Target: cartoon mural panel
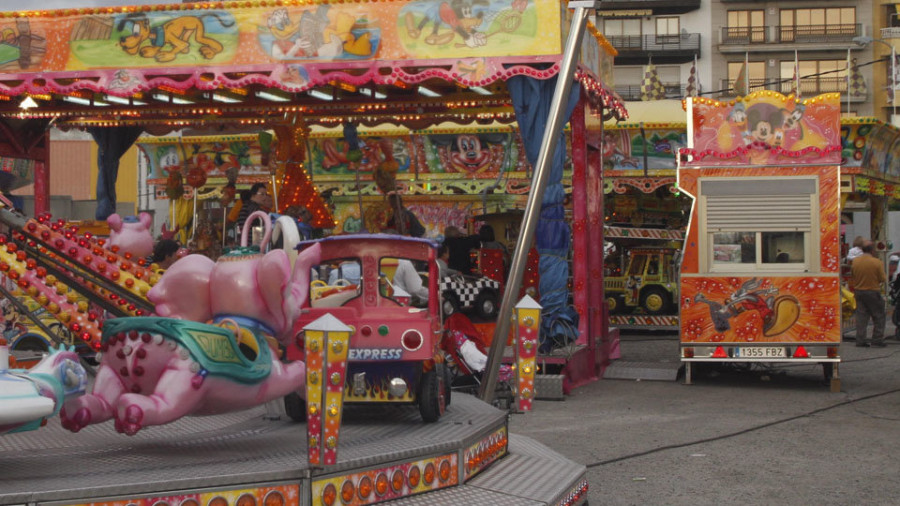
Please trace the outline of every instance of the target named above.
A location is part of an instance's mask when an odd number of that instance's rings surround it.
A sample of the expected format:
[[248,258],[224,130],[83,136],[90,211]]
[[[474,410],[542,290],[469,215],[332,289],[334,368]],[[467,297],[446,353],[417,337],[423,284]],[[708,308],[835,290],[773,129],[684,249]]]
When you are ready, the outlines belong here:
[[[470,217],[481,213],[482,201],[469,198],[461,200],[433,196],[424,200],[410,197],[404,199],[405,206],[414,213],[426,229],[425,237],[437,238],[443,235],[444,229],[448,226],[455,226],[463,230],[467,230],[467,221]],[[355,198],[343,197],[335,202],[334,219],[338,224],[335,229],[335,233],[361,233],[365,227],[359,213],[359,205]],[[366,208],[381,201],[381,197],[375,198],[367,197],[362,204]],[[506,205],[511,205],[516,197],[507,197]]]
[[269,167],[262,165],[262,149],[257,135],[236,135],[238,136],[142,139],[137,145],[149,161],[148,181],[159,183],[166,179],[171,169],[179,170],[187,166],[202,170],[207,178],[225,178],[236,175],[238,182],[246,182],[270,175]]
[[[165,75],[165,69],[189,67],[221,72],[224,66],[307,62],[311,63],[374,60],[450,59],[472,72],[472,81],[503,71],[484,59],[520,56],[559,56],[562,51],[560,3],[549,0],[403,0],[397,2],[320,4],[316,5],[214,4],[173,5],[104,9],[63,9],[46,14],[29,11],[16,18],[0,20],[0,69],[10,73],[97,69],[106,70],[152,69]],[[103,75],[102,83],[114,80],[111,73]],[[135,74],[129,74],[135,84],[141,81]],[[139,87],[129,87],[127,93],[138,91]]]
[[70,45],[72,59],[68,64],[68,69],[104,67],[153,67],[163,64],[178,66],[230,62],[238,46],[239,28],[231,12],[222,10],[195,13],[167,12],[134,12],[108,17],[97,17],[87,16],[78,18],[71,33]]
[[413,56],[431,58],[454,54],[468,56],[486,56],[507,53],[514,48],[516,53],[531,54],[542,54],[559,51],[559,36],[544,36],[538,29],[538,18],[550,22],[555,18],[558,24],[559,10],[543,1],[525,0],[502,1],[490,0],[417,0],[406,4],[400,11],[398,37],[403,48]]
[[321,5],[305,8],[279,8],[263,14],[264,22],[258,26],[258,42],[263,49],[274,61],[315,60],[371,59],[376,55],[381,39],[380,21],[375,12],[374,4],[361,4]]
[[527,167],[527,161],[520,146],[517,132],[489,132],[462,131],[451,134],[421,134],[401,136],[370,136],[361,138],[362,159],[352,162],[348,159],[349,147],[342,137],[313,138],[309,140],[309,163],[315,178],[352,179],[358,170],[362,180],[369,181],[377,178],[377,169],[384,160],[391,158],[399,163],[398,174],[446,174],[461,177],[481,177],[492,178],[501,172],[524,171]]
[[839,281],[837,277],[806,276],[802,277],[719,277],[681,278],[681,341],[689,343],[781,343],[804,342],[838,343],[841,339]]
[[505,169],[511,168],[511,162],[518,161],[511,157],[516,152],[516,148],[513,135],[509,133],[457,133],[459,134],[433,135],[427,137],[426,149],[429,166],[437,168],[434,172],[458,173],[465,176],[471,176],[483,173],[495,174]]
[[842,124],[841,129],[841,143],[842,147],[841,158],[841,163],[842,167],[860,167],[864,156],[867,150],[868,138],[877,127],[873,122],[854,124],[849,123],[845,120]]
[[47,51],[47,36],[43,25],[30,23],[27,18],[19,18],[13,19],[8,18],[0,23],[0,71],[7,72],[21,71],[33,68],[40,68]]
[[799,101],[772,91],[760,91],[730,103],[720,102],[712,99],[694,98],[691,103],[693,128],[692,147],[685,152],[694,158],[689,165],[771,165],[801,163],[839,164],[841,148],[839,122],[840,109],[839,94],[826,94],[807,100]]
[[629,127],[611,128],[603,130],[602,144],[604,168],[608,170],[644,170],[645,158],[647,162],[647,169],[675,170],[676,166],[676,153],[687,144],[686,132],[683,127],[673,126],[664,128],[645,128],[643,135],[639,126]]
[[900,141],[900,132],[895,128],[889,125],[878,125],[871,132],[867,140],[867,145],[859,165],[864,170],[900,177]]

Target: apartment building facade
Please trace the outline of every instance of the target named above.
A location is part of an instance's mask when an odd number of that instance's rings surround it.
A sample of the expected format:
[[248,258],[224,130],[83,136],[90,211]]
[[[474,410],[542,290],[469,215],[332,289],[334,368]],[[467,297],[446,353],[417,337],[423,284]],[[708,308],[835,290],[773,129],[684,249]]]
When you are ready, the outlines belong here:
[[[626,1],[602,1],[602,9],[598,14],[597,25],[619,52],[615,62],[616,89],[625,100],[640,100],[640,86],[646,64],[653,63],[666,91],[666,98],[683,98],[693,63],[702,95],[725,100],[735,97],[734,83],[745,64],[749,92],[766,89],[788,94],[794,89],[795,66],[802,96],[808,97],[829,92],[841,92],[844,105],[841,112],[849,116],[875,116],[890,122],[893,106],[888,95],[891,45],[895,39],[900,44],[900,20],[894,2],[833,0],[809,1],[736,1],[732,0]],[[866,83],[864,92],[851,83],[853,93],[848,93],[848,74]],[[633,117],[634,121],[653,120]]]

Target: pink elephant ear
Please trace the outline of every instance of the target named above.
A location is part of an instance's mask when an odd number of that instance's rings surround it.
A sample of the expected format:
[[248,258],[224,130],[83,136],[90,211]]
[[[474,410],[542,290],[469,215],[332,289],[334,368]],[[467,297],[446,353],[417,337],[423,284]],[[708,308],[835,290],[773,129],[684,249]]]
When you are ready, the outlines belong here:
[[145,228],[150,229],[151,227],[153,218],[150,214],[145,212],[141,212],[139,215],[139,220],[140,222]]
[[122,217],[119,215],[114,213],[107,218],[107,222],[112,230],[118,232],[121,230],[123,222]]
[[295,260],[291,282],[288,288],[291,292],[290,298],[295,302],[287,310],[291,321],[295,320],[299,315],[302,307],[307,304],[312,267],[320,263],[321,259],[321,243],[316,243],[301,251]]
[[202,255],[195,254],[186,256],[173,264],[147,294],[148,299],[155,304],[155,311],[158,316],[184,319],[194,321],[205,322],[212,318],[209,289],[210,275],[216,263]]
[[276,337],[280,337],[283,332],[289,329],[293,321],[288,319],[289,314],[286,307],[290,304],[289,299],[290,262],[285,251],[279,249],[271,251],[259,260],[256,276],[260,295],[273,320],[267,322],[274,330]]

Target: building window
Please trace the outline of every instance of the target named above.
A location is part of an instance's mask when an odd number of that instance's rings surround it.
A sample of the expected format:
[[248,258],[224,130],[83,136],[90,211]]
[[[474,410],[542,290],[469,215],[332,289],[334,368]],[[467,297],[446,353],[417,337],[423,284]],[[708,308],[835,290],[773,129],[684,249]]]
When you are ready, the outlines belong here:
[[603,35],[608,37],[639,36],[641,35],[641,20],[638,18],[619,18],[615,19],[603,19]]
[[702,231],[709,240],[705,263],[707,272],[746,271],[761,270],[770,271],[811,272],[818,264],[817,251],[812,244],[818,244],[817,229],[813,226],[817,221],[817,179],[806,177],[788,177],[776,179],[757,178],[736,180],[723,178],[701,179],[701,215]]
[[[846,92],[847,88],[847,63],[845,59],[839,60],[799,60],[798,65],[798,74],[800,78],[801,94],[805,96],[811,96],[823,93]],[[780,92],[785,95],[791,92],[793,85],[795,61],[791,60],[785,60],[780,62]]]
[[780,10],[780,22],[779,33],[781,42],[816,42],[826,40],[828,36],[852,37],[857,35],[855,8],[849,7],[833,8],[785,9]]
[[[749,83],[749,91],[752,91],[765,88],[766,79],[765,62],[757,61],[751,61],[747,63],[747,76]],[[744,63],[743,61],[738,62],[728,62],[728,80],[726,88],[734,86],[736,80]]]
[[763,10],[736,10],[727,12],[727,25],[724,43],[761,43],[766,41],[765,32],[765,15]]

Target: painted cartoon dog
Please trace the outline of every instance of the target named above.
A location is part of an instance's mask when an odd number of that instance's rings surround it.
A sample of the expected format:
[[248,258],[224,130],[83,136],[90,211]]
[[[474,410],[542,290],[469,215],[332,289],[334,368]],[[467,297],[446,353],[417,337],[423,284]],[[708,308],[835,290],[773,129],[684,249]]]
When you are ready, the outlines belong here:
[[180,54],[187,54],[190,50],[190,38],[200,45],[199,52],[206,59],[212,59],[223,50],[222,44],[206,34],[204,18],[213,17],[225,28],[233,26],[235,21],[226,22],[218,14],[210,13],[194,16],[181,16],[156,26],[151,26],[150,20],[144,13],[134,13],[122,18],[117,27],[117,31],[126,31],[130,28],[131,34],[120,36],[119,44],[125,52],[131,55],[139,54],[145,58],[153,58],[158,62],[163,63],[172,61]]

